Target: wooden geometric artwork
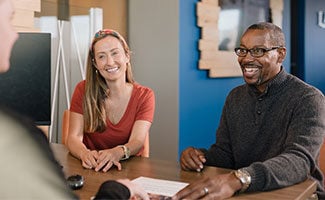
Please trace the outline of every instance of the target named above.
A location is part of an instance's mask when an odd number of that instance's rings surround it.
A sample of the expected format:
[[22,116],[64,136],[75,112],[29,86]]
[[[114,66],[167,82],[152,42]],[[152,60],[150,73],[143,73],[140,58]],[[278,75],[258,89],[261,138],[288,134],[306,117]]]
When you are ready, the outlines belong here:
[[[219,46],[221,43],[219,40],[219,19],[221,8],[219,5],[219,0],[202,0],[196,3],[197,24],[201,29],[201,37],[198,42],[198,47],[200,52],[199,69],[204,70],[209,70],[209,78],[230,77],[236,77],[243,76],[239,65],[237,61],[237,57],[233,50],[234,49],[224,50],[219,50]],[[272,22],[276,24],[281,27],[282,23],[283,0],[269,0],[269,5],[267,5],[271,11],[271,16]]]
[[13,5],[15,9],[14,19],[13,17],[12,23],[14,26],[16,31],[21,32],[39,32],[39,30],[35,28],[34,21],[35,20],[34,15],[35,12],[40,12],[41,10],[41,0],[13,0]]

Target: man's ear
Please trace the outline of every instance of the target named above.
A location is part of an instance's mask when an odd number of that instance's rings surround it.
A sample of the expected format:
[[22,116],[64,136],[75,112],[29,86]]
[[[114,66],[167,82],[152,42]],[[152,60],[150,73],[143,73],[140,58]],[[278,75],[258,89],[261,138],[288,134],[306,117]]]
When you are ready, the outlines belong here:
[[278,55],[279,53],[278,59],[278,63],[283,63],[284,60],[286,56],[286,48],[284,47],[282,47],[278,49]]

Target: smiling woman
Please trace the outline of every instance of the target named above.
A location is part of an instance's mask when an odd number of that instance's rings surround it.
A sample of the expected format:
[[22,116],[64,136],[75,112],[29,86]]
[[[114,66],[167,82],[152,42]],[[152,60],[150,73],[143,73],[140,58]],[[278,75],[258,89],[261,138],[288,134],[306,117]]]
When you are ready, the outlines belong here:
[[105,29],[97,32],[94,37],[89,52],[86,73],[86,80],[82,81],[76,86],[71,102],[69,122],[69,131],[66,144],[72,154],[81,160],[83,167],[97,171],[107,171],[115,165],[121,171],[121,165],[119,161],[127,159],[131,156],[149,156],[147,150],[144,150],[144,145],[147,140],[154,114],[155,102],[154,92],[149,88],[141,85],[134,81],[130,61],[130,49],[122,36],[116,31],[109,29]]
[[199,64],[199,69],[205,70],[209,70],[209,77],[213,78],[222,77],[234,77],[242,75],[235,53],[233,52],[234,48],[238,46],[239,40],[244,28],[251,24],[262,21],[268,21],[278,25],[281,27],[282,21],[283,0],[255,0],[251,1],[233,0],[203,0],[197,3],[197,23],[200,28],[201,26],[201,38],[199,41],[200,59]]

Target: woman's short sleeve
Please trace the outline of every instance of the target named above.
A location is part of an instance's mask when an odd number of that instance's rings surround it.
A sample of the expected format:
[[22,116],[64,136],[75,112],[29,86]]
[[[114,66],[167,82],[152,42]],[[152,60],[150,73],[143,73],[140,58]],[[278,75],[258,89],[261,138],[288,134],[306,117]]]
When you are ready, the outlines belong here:
[[139,102],[138,103],[137,113],[135,121],[136,120],[144,120],[148,121],[152,123],[153,122],[155,107],[155,96],[153,90],[147,87],[145,87],[137,85],[139,88],[140,86],[139,91],[137,97]]
[[70,111],[78,113],[83,114],[83,100],[85,92],[85,81],[80,81],[75,88],[71,101]]

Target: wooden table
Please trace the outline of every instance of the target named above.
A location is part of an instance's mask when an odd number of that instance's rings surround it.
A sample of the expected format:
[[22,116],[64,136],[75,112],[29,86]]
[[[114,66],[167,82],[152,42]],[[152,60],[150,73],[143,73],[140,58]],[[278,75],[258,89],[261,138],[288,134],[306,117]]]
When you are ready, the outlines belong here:
[[[229,172],[229,170],[215,167],[205,167],[202,172],[190,172],[181,170],[179,164],[176,162],[166,161],[149,158],[133,157],[126,161],[122,161],[122,170],[119,171],[114,168],[105,173],[103,172],[96,172],[93,170],[85,169],[81,166],[81,162],[70,154],[65,146],[61,144],[52,143],[51,146],[58,161],[63,166],[63,170],[66,176],[77,174],[79,174],[83,176],[85,180],[83,188],[74,192],[82,199],[88,200],[95,195],[100,185],[105,181],[111,179],[127,178],[132,179],[142,176],[153,178],[186,182],[190,183],[203,177]],[[316,182],[311,180],[307,180],[299,184],[281,189],[265,192],[259,192],[248,194],[243,194],[230,198],[236,200],[242,199],[257,200],[267,200],[274,199],[289,200],[296,199],[294,200],[302,199],[304,200],[311,196],[316,190]]]

